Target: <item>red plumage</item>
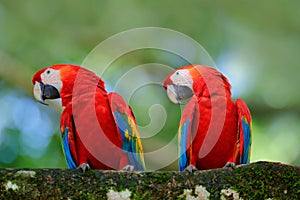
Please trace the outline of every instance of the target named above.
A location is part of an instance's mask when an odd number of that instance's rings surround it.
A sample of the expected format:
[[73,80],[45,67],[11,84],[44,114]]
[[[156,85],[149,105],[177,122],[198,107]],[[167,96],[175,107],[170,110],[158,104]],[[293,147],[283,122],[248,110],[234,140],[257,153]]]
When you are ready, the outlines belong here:
[[[129,141],[133,136],[139,141],[138,131],[134,134],[130,131],[137,127],[135,123],[129,124],[127,120],[135,120],[130,108],[120,96],[115,93],[108,94],[105,89],[103,81],[91,71],[78,66],[63,64],[61,65],[55,65],[50,67],[37,72],[33,79],[33,84],[43,81],[41,75],[48,69],[54,70],[59,72],[59,76],[62,86],[59,92],[64,108],[61,118],[60,125],[67,162],[69,168],[75,168],[83,164],[87,164],[94,169],[121,169],[128,165],[135,165],[130,160],[129,156],[130,152],[123,148],[124,141],[132,145],[137,145]],[[125,116],[126,130],[131,134],[128,138],[124,138],[120,131],[115,114],[116,112]],[[142,167],[133,166],[140,170],[144,168],[144,162],[142,154],[142,147],[139,142],[136,152],[138,155],[136,160]],[[52,77],[49,82],[54,82]],[[110,98],[113,94],[114,98]]]
[[[181,117],[178,134],[180,154],[179,163],[180,170],[183,170],[190,165],[199,169],[208,169],[217,168],[225,166],[227,162],[233,162],[238,165],[244,162],[240,161],[242,157],[249,161],[250,143],[251,143],[250,132],[251,115],[245,103],[240,109],[242,100],[238,99],[236,104],[231,97],[231,87],[225,76],[213,68],[197,65],[191,65],[178,69],[169,75],[164,82],[164,86],[168,91],[168,88],[175,84],[177,89],[179,85],[189,86],[193,92],[193,96],[185,107]],[[249,129],[248,139],[244,142],[244,132],[241,121],[246,115]],[[167,92],[171,94],[171,99],[173,94],[180,96],[180,90],[172,89]],[[242,151],[246,150],[247,155]],[[178,98],[173,97],[173,100]]]

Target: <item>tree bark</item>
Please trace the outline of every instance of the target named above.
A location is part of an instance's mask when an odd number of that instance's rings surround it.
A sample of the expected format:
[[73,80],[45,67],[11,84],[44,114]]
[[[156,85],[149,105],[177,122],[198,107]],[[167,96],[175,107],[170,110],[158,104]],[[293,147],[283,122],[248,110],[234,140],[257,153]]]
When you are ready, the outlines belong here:
[[259,162],[235,167],[234,169],[230,168],[199,171],[193,173],[172,171],[133,172],[91,170],[84,173],[79,170],[51,169],[0,169],[0,199],[108,199],[194,199],[223,199],[266,199],[270,198],[275,199],[300,199],[300,167],[286,165],[278,163],[266,162]]

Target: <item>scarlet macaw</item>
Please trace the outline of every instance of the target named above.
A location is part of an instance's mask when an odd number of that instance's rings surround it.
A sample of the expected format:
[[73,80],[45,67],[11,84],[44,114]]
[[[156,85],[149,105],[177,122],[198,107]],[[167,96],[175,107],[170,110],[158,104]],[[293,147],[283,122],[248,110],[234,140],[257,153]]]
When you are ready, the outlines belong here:
[[34,96],[40,102],[46,104],[45,99],[54,99],[61,98],[64,109],[61,116],[60,127],[64,150],[68,168],[80,168],[84,171],[89,168],[98,169],[111,169],[144,170],[145,168],[142,145],[140,139],[135,119],[131,109],[126,103],[121,96],[113,92],[108,94],[105,89],[104,82],[92,72],[82,67],[68,64],[61,64],[48,67],[37,72],[33,77],[32,82],[34,85]]
[[249,109],[242,99],[237,99],[235,103],[231,97],[231,86],[225,76],[215,69],[210,67],[198,65],[188,65],[180,68],[171,73],[163,82],[163,86],[167,91],[167,95],[172,102],[178,104],[182,104],[183,100],[189,100],[183,111],[179,126],[178,134],[179,156],[179,165],[180,171],[186,170],[191,171],[199,169],[209,169],[227,166],[233,166],[236,164],[248,164],[251,150],[251,117]]

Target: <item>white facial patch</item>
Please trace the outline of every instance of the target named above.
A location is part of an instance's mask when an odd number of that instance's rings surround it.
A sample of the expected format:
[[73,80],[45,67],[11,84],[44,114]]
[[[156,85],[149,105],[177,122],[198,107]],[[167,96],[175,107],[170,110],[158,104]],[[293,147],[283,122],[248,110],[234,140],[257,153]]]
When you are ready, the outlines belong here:
[[41,75],[41,79],[44,84],[47,85],[51,85],[55,87],[58,91],[60,94],[62,87],[62,83],[60,75],[60,71],[58,70],[56,70],[49,68],[48,69],[44,71]]
[[173,85],[169,85],[168,87],[167,85],[167,93],[168,97],[171,101],[172,102],[175,104],[178,104],[179,103],[176,97],[177,95]]
[[192,90],[193,90],[192,86],[193,82],[192,77],[190,75],[189,71],[185,69],[181,69],[183,70],[177,70],[170,78],[173,82],[175,85],[186,86],[190,88]]
[[36,100],[40,101],[44,101],[42,99],[42,93],[41,88],[39,82],[35,82],[34,89],[34,98],[35,96]]
[[193,87],[192,89],[193,82],[192,78],[189,72],[189,70],[183,69],[182,70],[178,70],[173,73],[170,77],[170,78],[173,83],[172,85],[167,85],[167,94],[169,98],[172,102],[176,104],[180,104],[184,103],[183,101],[190,98],[193,94]]

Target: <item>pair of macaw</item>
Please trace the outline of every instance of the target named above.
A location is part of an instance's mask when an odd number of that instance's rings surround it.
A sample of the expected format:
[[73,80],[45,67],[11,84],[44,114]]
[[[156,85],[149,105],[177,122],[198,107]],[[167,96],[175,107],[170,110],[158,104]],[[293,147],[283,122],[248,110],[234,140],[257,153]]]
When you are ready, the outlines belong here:
[[[32,79],[34,87],[34,95],[37,100],[44,104],[46,99],[54,99],[61,98],[64,109],[61,118],[60,127],[64,151],[68,168],[95,169],[110,169],[145,170],[145,165],[142,145],[134,116],[131,109],[121,96],[113,92],[107,94],[103,81],[92,72],[82,67],[68,64],[61,64],[48,67],[37,72]],[[248,163],[251,147],[251,115],[246,105],[240,98],[234,102],[231,98],[230,85],[225,77],[214,68],[197,65],[189,65],[176,70],[165,79],[163,86],[167,91],[167,95],[173,103],[181,104],[183,100],[190,99],[184,110],[180,121],[178,133],[179,157],[179,167],[181,171],[188,170],[219,168],[229,164],[241,164]]]

